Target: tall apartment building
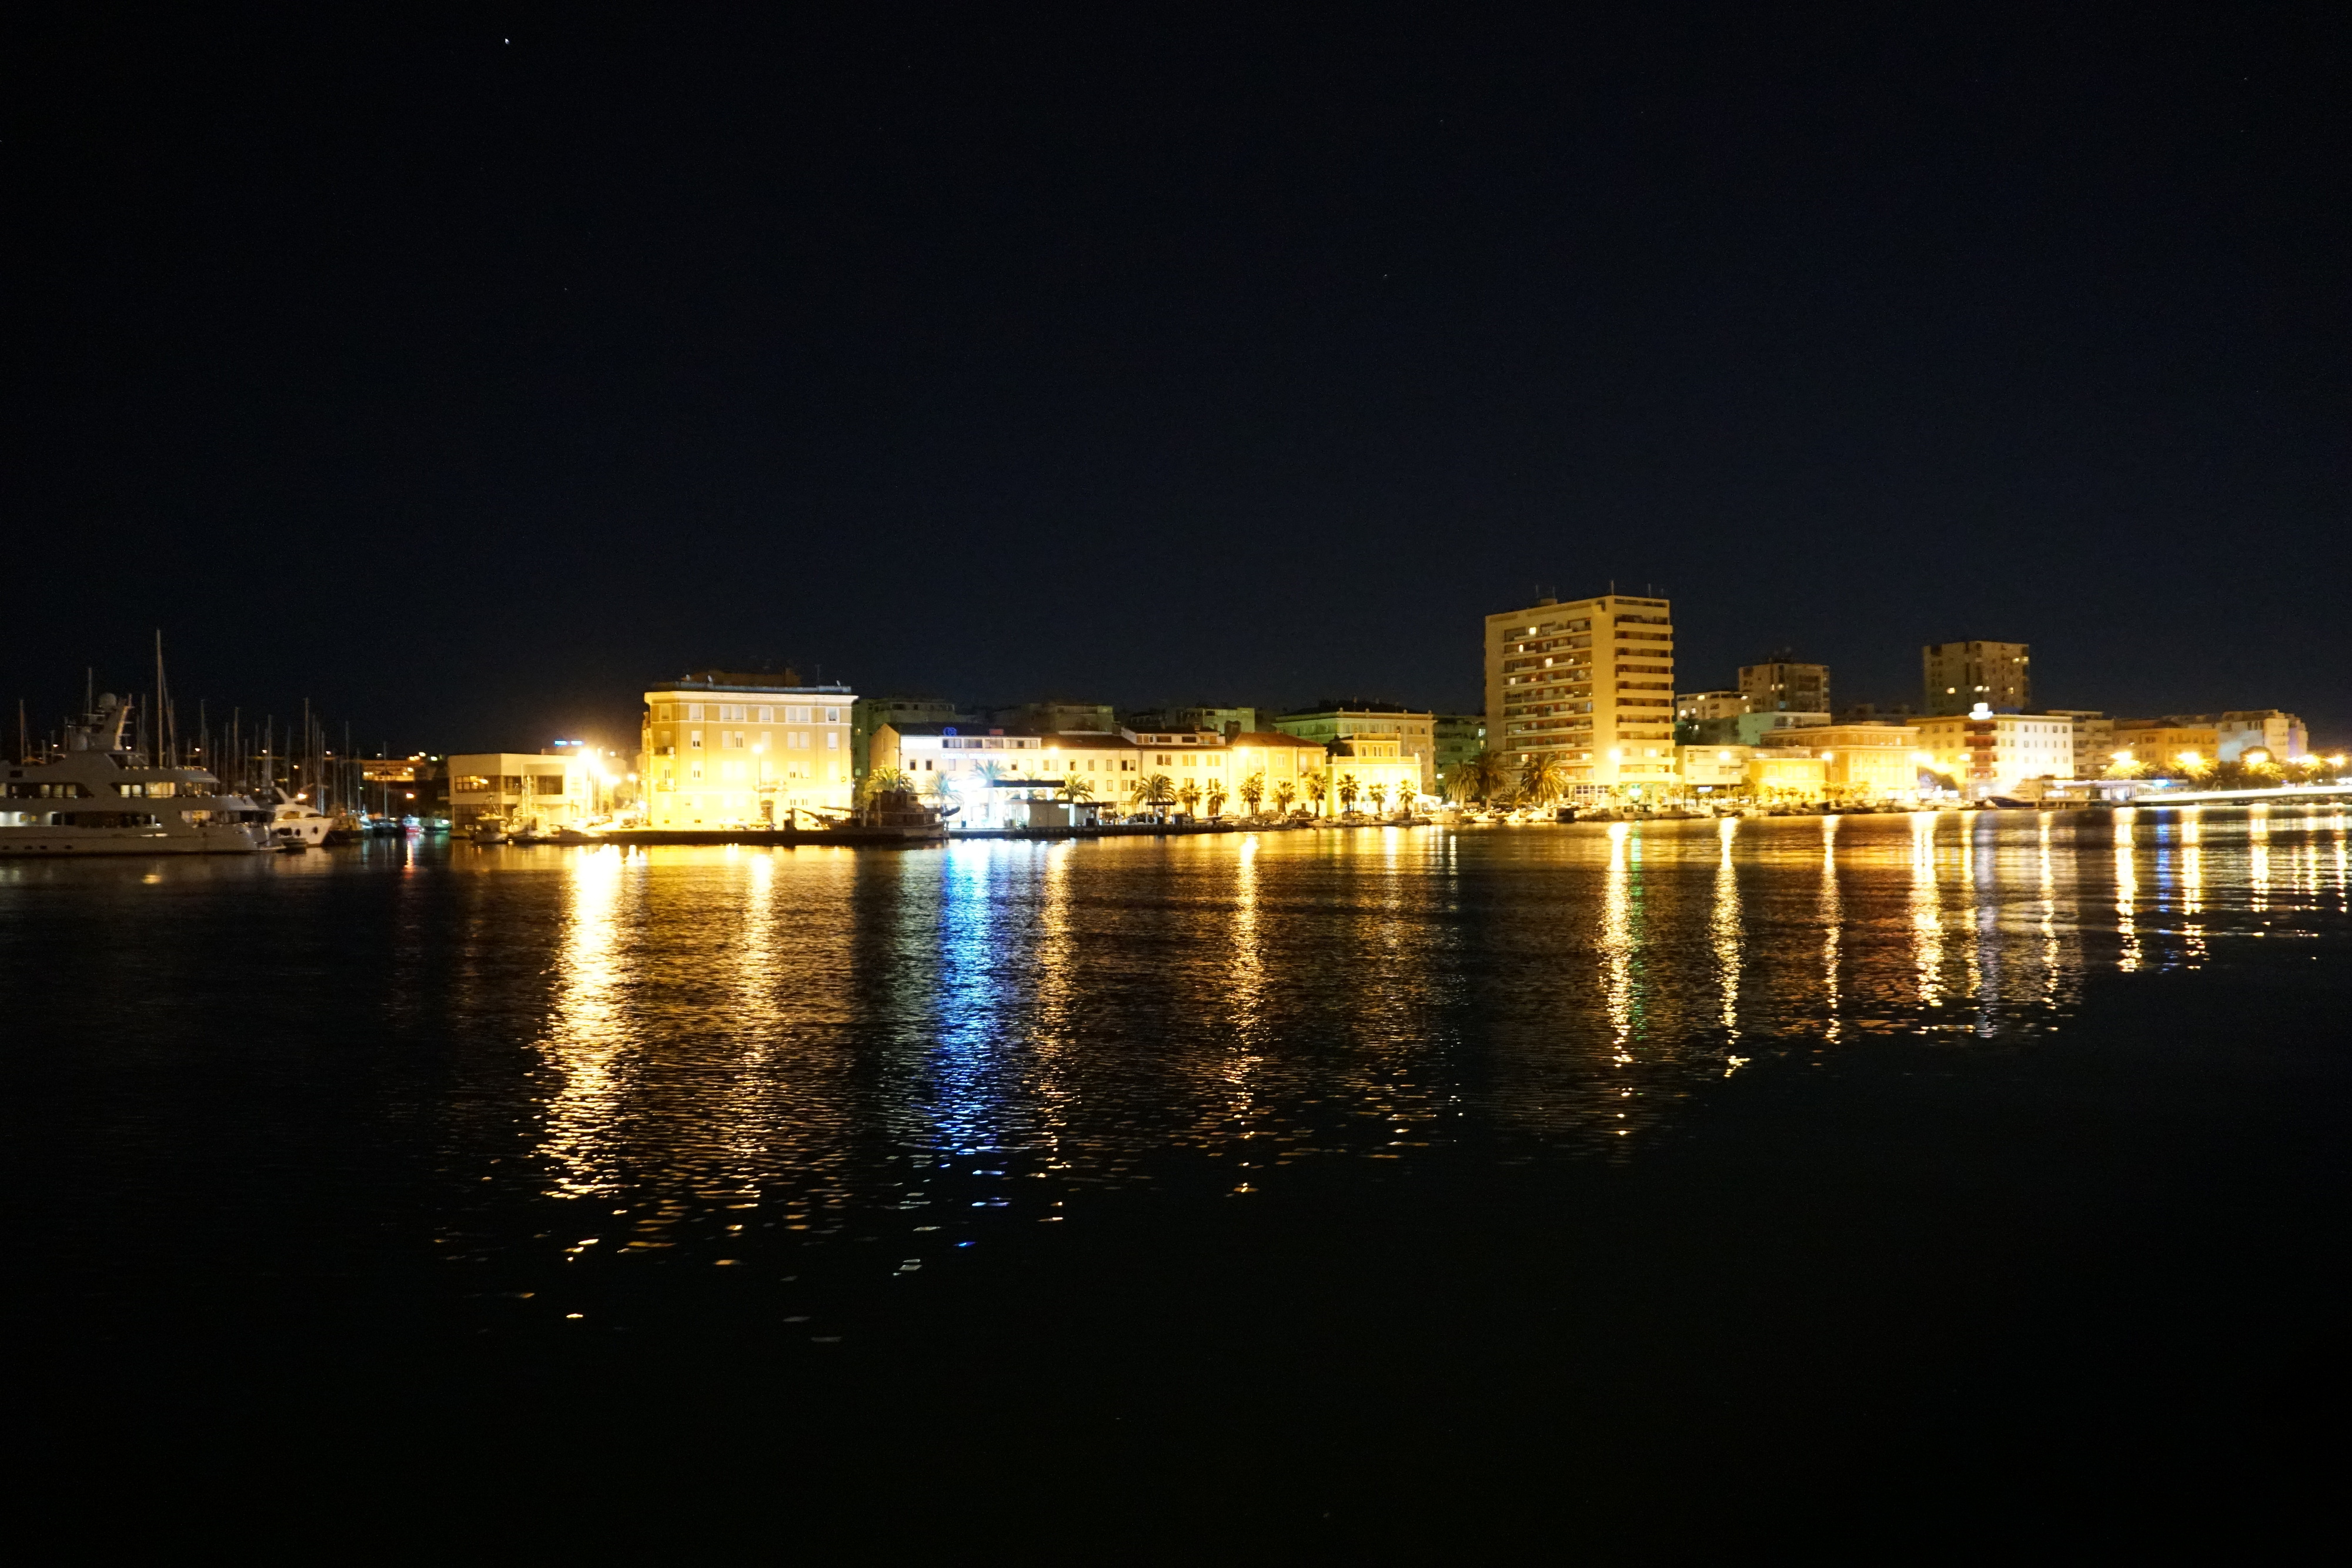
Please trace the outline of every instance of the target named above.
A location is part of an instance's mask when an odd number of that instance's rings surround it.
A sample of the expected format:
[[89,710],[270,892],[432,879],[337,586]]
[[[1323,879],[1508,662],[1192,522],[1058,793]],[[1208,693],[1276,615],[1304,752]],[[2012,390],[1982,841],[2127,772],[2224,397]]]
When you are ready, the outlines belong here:
[[1966,716],[1980,702],[1998,713],[2017,713],[2031,709],[2032,704],[2029,653],[2031,645],[2021,643],[1963,642],[1927,645],[1923,649],[1925,714],[1931,716]]
[[711,671],[646,690],[639,773],[645,782],[647,824],[655,829],[787,824],[794,809],[845,810],[853,801],[851,718],[855,697],[849,686],[835,685],[810,686],[765,684],[761,675]]
[[1548,754],[1559,757],[1574,790],[1588,797],[1629,786],[1666,785],[1675,779],[1673,634],[1670,602],[1664,599],[1611,594],[1569,601],[1541,599],[1534,606],[1486,616],[1484,652],[1489,746],[1517,764]]
[[1751,699],[1754,711],[1833,713],[1830,699],[1830,669],[1826,664],[1796,663],[1783,657],[1739,669],[1738,689]]

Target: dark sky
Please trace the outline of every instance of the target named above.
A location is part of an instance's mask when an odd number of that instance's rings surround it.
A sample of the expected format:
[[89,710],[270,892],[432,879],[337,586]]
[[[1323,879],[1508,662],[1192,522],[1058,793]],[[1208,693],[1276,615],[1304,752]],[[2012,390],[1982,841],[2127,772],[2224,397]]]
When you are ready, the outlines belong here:
[[1832,664],[1842,699],[1915,700],[1925,639],[2029,639],[2043,703],[2134,713],[2284,705],[2352,742],[2347,283],[2352,9],[2309,7],[1628,7],[1604,20],[1431,5],[1391,7],[580,7],[12,8],[0,38],[7,381],[0,673],[50,721],[91,662],[128,682],[163,625],[182,694],[283,712],[304,696],[395,747],[533,747],[565,730],[632,739],[638,683],[708,663],[787,659],[867,691],[1286,703],[1341,692],[1475,707],[1481,616],[1531,598],[1654,585],[1675,599],[1685,690],[1784,643]]

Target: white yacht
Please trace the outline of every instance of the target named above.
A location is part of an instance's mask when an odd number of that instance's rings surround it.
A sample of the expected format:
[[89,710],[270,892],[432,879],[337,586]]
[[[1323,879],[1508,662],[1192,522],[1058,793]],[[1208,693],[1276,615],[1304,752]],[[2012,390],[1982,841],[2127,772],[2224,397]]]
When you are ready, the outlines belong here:
[[271,838],[281,848],[317,848],[322,846],[334,819],[320,812],[303,800],[289,797],[279,789],[271,821]]
[[124,741],[130,706],[108,693],[83,723],[69,727],[64,753],[47,759],[0,765],[0,857],[129,854],[254,852],[272,847],[271,811],[244,796],[222,793],[218,778],[200,768],[142,765]]

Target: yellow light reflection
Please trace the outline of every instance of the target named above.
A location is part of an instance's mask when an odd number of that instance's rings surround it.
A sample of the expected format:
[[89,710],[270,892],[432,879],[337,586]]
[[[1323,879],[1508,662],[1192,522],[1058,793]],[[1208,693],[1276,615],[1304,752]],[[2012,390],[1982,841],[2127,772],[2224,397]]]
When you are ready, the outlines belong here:
[[1621,1063],[1632,1061],[1629,1048],[1633,1030],[1634,1009],[1630,848],[1631,824],[1621,821],[1609,824],[1610,859],[1604,887],[1601,943],[1604,977],[1604,1012],[1610,1023],[1614,1058]]
[[2134,841],[2137,809],[2126,807],[2116,810],[2113,827],[2117,929],[2121,942],[2117,968],[2127,973],[2140,968],[2141,950],[2136,922],[2137,883],[2134,862]]
[[2184,922],[2182,934],[2187,961],[2191,967],[2200,965],[2207,953],[2206,933],[2200,916],[2204,910],[2200,807],[2190,807],[2182,811],[2179,888]]
[[2060,996],[2061,956],[2057,917],[2057,883],[2053,857],[2053,817],[2049,812],[2041,813],[2038,840],[2039,890],[2042,894],[2040,927],[2043,971],[2042,999],[2045,1005],[2055,1005]]
[[1720,998],[1719,1021],[1730,1041],[1738,1039],[1738,1010],[1742,949],[1741,906],[1733,852],[1739,819],[1727,816],[1718,824],[1720,853],[1715,879],[1714,901],[1710,925],[1710,942],[1717,962]]
[[623,1002],[625,969],[617,941],[617,917],[624,889],[623,851],[609,844],[575,851],[569,870],[563,931],[558,947],[552,1011],[539,1050],[561,1075],[561,1085],[548,1104],[537,1155],[553,1176],[549,1197],[577,1198],[608,1195],[620,1186],[613,1163],[625,1089],[615,1067],[629,1037]]
[[1933,810],[1911,813],[1911,915],[1919,1001],[1928,1006],[1940,1006],[1942,998],[1943,936],[1940,895],[1936,867],[1936,837],[1941,814]]
[[1822,818],[1823,851],[1818,912],[1823,933],[1822,966],[1826,1012],[1825,1037],[1833,1043],[1842,1037],[1841,949],[1843,919],[1843,904],[1837,877],[1836,851],[1840,817],[1828,814]]
[[2257,805],[2249,810],[2247,824],[2250,860],[2251,905],[2256,911],[2265,911],[2271,906],[2272,875],[2269,814],[2267,806]]

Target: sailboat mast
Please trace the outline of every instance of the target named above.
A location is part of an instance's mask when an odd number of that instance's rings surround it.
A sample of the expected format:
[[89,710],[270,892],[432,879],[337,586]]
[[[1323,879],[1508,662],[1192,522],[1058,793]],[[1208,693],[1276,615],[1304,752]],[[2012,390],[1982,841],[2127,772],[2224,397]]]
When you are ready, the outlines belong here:
[[162,634],[159,627],[154,632],[154,685],[153,690],[154,743],[153,760],[156,766],[169,766],[165,752],[166,739],[166,726],[164,713],[164,672]]

